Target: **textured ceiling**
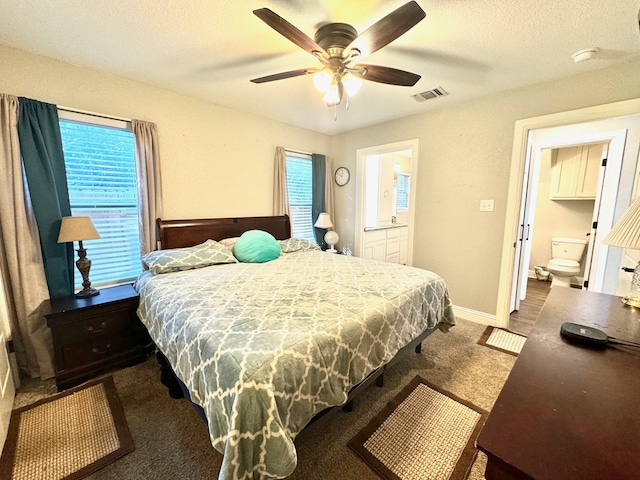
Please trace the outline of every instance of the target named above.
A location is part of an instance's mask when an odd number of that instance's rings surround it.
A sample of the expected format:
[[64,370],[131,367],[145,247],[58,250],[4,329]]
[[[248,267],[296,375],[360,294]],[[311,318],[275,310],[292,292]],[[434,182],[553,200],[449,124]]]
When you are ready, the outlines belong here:
[[[226,106],[328,134],[342,132],[498,92],[605,67],[639,57],[638,0],[417,0],[428,16],[396,41],[368,57],[366,63],[394,67],[423,75],[413,88],[365,82],[359,93],[351,99],[348,111],[340,105],[334,122],[334,109],[326,107],[308,75],[264,84],[250,84],[250,79],[280,72],[320,65],[316,59],[274,31],[252,13],[254,9],[268,7],[312,38],[317,28],[327,22],[347,22],[361,32],[403,4],[406,0],[262,0],[64,0],[3,0],[0,4],[0,43],[85,67],[105,71]],[[409,96],[441,85],[450,95],[419,104]],[[575,64],[570,57],[574,52],[590,47],[599,47],[599,54],[591,61]]]

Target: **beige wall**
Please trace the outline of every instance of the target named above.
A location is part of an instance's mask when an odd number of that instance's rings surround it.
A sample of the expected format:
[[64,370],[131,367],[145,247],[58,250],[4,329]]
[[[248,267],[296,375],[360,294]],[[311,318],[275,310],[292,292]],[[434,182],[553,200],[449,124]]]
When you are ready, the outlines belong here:
[[151,121],[158,125],[166,218],[183,218],[272,215],[273,160],[275,147],[280,146],[329,155],[330,137],[166,91],[152,86],[0,46],[0,92],[27,97],[67,107],[121,117]]
[[[534,229],[532,233],[531,252],[529,269],[531,273],[536,265],[546,266],[551,258],[551,237],[564,237],[588,240],[586,234],[590,233],[595,204],[595,200],[550,200],[551,182],[551,157],[552,149],[543,149],[540,167],[540,173],[535,208]],[[584,261],[581,261],[581,271],[579,277],[584,277]]]
[[[493,315],[496,310],[514,129],[516,120],[640,97],[640,62],[637,61],[523,89],[510,91],[442,109],[342,134],[332,137],[332,156],[355,172],[356,149],[415,138],[419,139],[418,179],[412,182],[417,190],[417,203],[414,254],[414,265],[440,273],[446,279],[454,305]],[[340,234],[343,241],[353,243],[355,181],[336,189],[336,211],[346,216],[339,220]],[[495,199],[495,212],[479,212],[480,199]]]
[[[417,195],[414,265],[438,272],[447,282],[455,305],[495,315],[514,127],[514,122],[519,119],[640,97],[640,62],[630,63],[524,89],[517,90],[330,137],[169,92],[152,86],[0,46],[0,91],[88,111],[156,122],[159,127],[165,200],[165,218],[259,215],[271,215],[273,153],[276,145],[327,154],[334,167],[345,165],[355,174],[355,149],[415,138],[419,138],[418,178],[411,181]],[[346,187],[336,187],[336,229],[341,237],[340,245],[353,245],[355,214],[355,183],[353,179]],[[495,199],[495,212],[479,212],[480,199]]]

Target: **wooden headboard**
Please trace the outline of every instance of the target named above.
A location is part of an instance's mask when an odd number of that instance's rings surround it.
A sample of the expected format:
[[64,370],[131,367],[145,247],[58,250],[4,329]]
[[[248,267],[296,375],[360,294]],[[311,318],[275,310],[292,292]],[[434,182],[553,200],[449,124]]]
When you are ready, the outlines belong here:
[[218,241],[226,238],[237,237],[249,230],[262,230],[270,233],[278,240],[290,239],[291,233],[290,218],[286,215],[281,216],[226,218],[183,220],[169,220],[157,219],[157,226],[162,249],[186,247],[193,246],[204,242],[209,239]]

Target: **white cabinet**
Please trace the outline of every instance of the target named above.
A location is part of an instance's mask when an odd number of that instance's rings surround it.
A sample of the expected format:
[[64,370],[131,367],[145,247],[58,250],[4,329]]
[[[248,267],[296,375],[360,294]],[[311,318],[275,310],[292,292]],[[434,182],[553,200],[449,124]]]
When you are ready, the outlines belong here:
[[550,200],[591,200],[595,199],[602,159],[608,144],[593,144],[580,146],[559,148],[554,150],[552,155]]
[[369,231],[364,232],[364,237],[362,257],[375,260],[407,264],[408,227],[403,226],[401,227],[394,227]]
[[375,230],[375,231],[364,232],[364,240],[362,257],[365,258],[381,261],[386,261],[386,230]]

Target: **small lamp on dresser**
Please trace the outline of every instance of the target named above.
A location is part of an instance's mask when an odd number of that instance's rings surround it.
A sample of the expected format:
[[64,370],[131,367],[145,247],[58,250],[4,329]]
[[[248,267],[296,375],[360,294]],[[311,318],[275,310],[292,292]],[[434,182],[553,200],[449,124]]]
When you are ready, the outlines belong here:
[[324,241],[329,245],[329,249],[326,250],[326,252],[331,253],[338,253],[334,246],[339,240],[339,235],[333,230],[328,230],[333,228],[333,224],[328,213],[324,212],[319,214],[318,218],[314,225],[314,226],[318,228],[327,229],[327,230],[324,236]]
[[[640,249],[640,197],[634,201],[634,202],[606,236],[602,243],[614,246],[632,249]],[[638,262],[633,273],[630,292],[621,300],[626,304],[635,307],[640,307],[640,262]]]
[[75,264],[83,277],[83,289],[75,294],[75,297],[84,298],[100,294],[99,290],[92,288],[89,279],[89,273],[91,266],[91,261],[86,256],[86,250],[83,246],[83,241],[97,239],[101,238],[89,216],[70,216],[63,217],[59,234],[58,243],[79,241],[78,255],[79,257]]

